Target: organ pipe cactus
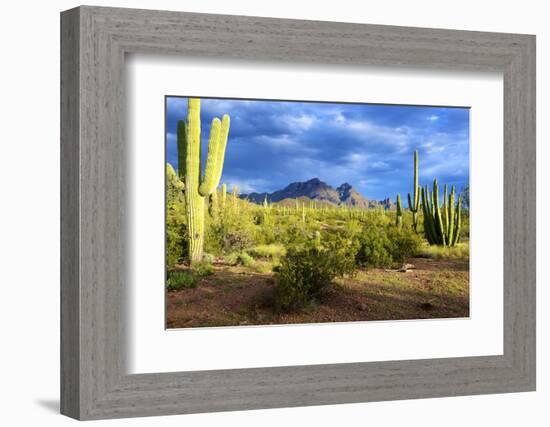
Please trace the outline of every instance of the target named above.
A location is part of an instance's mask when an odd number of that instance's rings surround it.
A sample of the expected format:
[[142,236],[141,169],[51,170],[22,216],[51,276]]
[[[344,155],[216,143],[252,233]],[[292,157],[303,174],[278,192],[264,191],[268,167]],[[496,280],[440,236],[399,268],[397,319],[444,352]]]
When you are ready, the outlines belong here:
[[397,194],[396,201],[396,225],[397,227],[401,227],[402,225],[402,207],[400,194]]
[[408,200],[408,205],[412,215],[413,224],[412,225],[415,232],[417,231],[418,213],[420,205],[420,188],[418,182],[418,152],[419,151],[415,150],[414,155],[414,176],[413,181],[414,185],[414,189],[412,197],[410,193],[407,194]]
[[429,243],[433,245],[454,246],[460,241],[461,218],[461,198],[459,197],[455,206],[455,189],[453,185],[449,195],[445,184],[444,189],[444,200],[442,206],[440,206],[439,199],[439,190],[437,180],[434,180],[432,193],[431,194],[427,185],[421,189],[421,199],[424,222],[424,230],[425,236]]
[[179,174],[185,164],[185,193],[189,240],[189,259],[191,264],[201,261],[203,257],[205,212],[205,198],[211,195],[216,189],[221,178],[230,123],[229,115],[224,115],[221,121],[216,117],[212,121],[208,146],[208,152],[204,174],[201,174],[201,133],[200,110],[200,99],[189,97],[187,122],[178,121],[178,161],[185,156],[185,162],[178,164]]

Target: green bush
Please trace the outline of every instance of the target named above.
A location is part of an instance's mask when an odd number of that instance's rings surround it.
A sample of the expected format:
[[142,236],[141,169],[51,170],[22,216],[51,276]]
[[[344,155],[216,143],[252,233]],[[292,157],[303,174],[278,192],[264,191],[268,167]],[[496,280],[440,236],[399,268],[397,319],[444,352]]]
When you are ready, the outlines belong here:
[[391,245],[389,249],[393,262],[399,263],[403,263],[406,259],[419,253],[422,242],[421,238],[409,227],[403,227],[400,229],[392,226],[388,231],[388,237]]
[[357,254],[356,260],[359,265],[369,267],[387,268],[404,261],[409,257],[413,256],[419,252],[422,241],[420,237],[409,227],[404,226],[400,228],[392,225],[367,225],[358,237],[360,247]]
[[214,274],[214,268],[212,264],[206,261],[202,261],[193,264],[192,267],[193,274],[197,277],[205,277]]
[[335,240],[323,246],[315,245],[311,246],[290,248],[282,259],[280,265],[274,269],[276,281],[274,304],[277,311],[288,311],[301,309],[309,305],[325,291],[336,277],[355,273],[355,257],[356,247],[351,242],[340,239]]
[[386,226],[366,226],[360,235],[358,236],[358,240],[360,247],[357,253],[356,260],[358,265],[369,267],[390,267],[393,263],[393,258],[391,252],[391,243],[386,232],[387,228]]
[[211,253],[204,252],[203,255],[203,261],[206,263],[210,264],[214,263],[215,259],[214,255],[210,254]]
[[233,229],[227,231],[224,237],[223,247],[225,251],[229,252],[234,251],[241,251],[250,246],[254,243],[251,237],[251,233],[245,229]]
[[285,247],[283,245],[275,244],[268,245],[260,245],[247,249],[247,252],[254,257],[257,258],[278,259],[285,255],[286,251]]
[[190,273],[186,271],[172,271],[168,272],[168,276],[166,282],[166,286],[169,291],[175,290],[179,290],[185,288],[196,288],[197,284],[197,278]]
[[243,251],[239,252],[233,252],[228,255],[224,258],[225,263],[229,265],[235,266],[236,265],[251,266],[255,263],[254,259],[246,252]]
[[188,249],[188,244],[187,229],[185,215],[184,204],[179,203],[175,203],[167,206],[166,219],[166,264],[168,268],[184,262],[187,257]]

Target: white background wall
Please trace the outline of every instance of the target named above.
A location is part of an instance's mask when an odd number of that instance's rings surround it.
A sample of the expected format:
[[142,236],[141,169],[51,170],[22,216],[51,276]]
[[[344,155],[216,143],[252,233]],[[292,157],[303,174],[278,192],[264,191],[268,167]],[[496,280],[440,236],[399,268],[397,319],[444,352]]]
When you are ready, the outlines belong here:
[[[1,25],[2,61],[0,68],[0,320],[1,329],[0,420],[3,425],[63,426],[74,422],[58,414],[59,300],[59,11],[76,6],[78,1],[4,1]],[[550,73],[550,28],[544,2],[539,0],[505,1],[483,1],[399,0],[380,2],[299,0],[256,1],[252,0],[126,1],[94,1],[98,5],[325,20],[537,34],[538,50],[538,232],[538,392],[527,393],[314,407],[109,421],[109,425],[132,426],[164,425],[211,426],[351,425],[420,426],[515,425],[546,426],[550,421],[550,371],[547,364],[550,339],[548,332],[549,315],[548,292],[544,285],[550,280],[545,264],[550,248],[542,239],[549,238],[549,228],[544,222],[550,209],[549,170],[545,165],[550,159],[548,145],[542,144],[549,139],[549,125],[542,120],[550,115],[548,80]]]

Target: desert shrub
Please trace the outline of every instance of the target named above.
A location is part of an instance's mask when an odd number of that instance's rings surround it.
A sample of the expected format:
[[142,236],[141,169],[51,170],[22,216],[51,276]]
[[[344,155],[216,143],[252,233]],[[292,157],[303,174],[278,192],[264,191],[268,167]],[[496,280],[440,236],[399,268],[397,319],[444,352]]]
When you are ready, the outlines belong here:
[[170,268],[177,264],[181,264],[187,258],[188,250],[188,238],[185,211],[185,205],[181,203],[173,203],[167,207],[166,218],[166,264],[168,268]]
[[225,233],[224,238],[223,247],[226,252],[241,251],[250,246],[254,243],[252,239],[250,230],[243,228],[235,229],[229,230]]
[[394,264],[401,263],[407,258],[415,255],[419,252],[422,242],[421,238],[409,227],[404,225],[400,228],[396,227],[392,224],[388,225],[378,224],[369,224],[364,227],[362,232],[358,235],[358,239],[360,247],[357,254],[356,260],[359,266],[384,268],[393,266]]
[[277,230],[278,233],[277,238],[279,243],[285,246],[297,246],[304,245],[310,242],[315,232],[319,230],[319,225],[312,223],[303,224],[295,218],[287,218],[278,225]]
[[248,249],[247,248],[247,252],[252,256],[257,258],[277,259],[281,257],[286,253],[286,249],[283,245],[275,244],[271,244],[269,245],[258,245]]
[[166,263],[167,267],[172,267],[179,263],[183,262],[183,252],[182,247],[183,239],[180,233],[176,230],[170,227],[167,227],[166,234]]
[[358,237],[359,246],[360,246],[356,256],[356,261],[358,265],[369,267],[388,267],[392,265],[393,259],[391,252],[392,245],[387,234],[387,227],[371,226],[369,225],[364,228],[362,232]]
[[239,252],[232,252],[230,253],[224,257],[224,263],[228,265],[234,266],[238,264],[238,260]]
[[248,253],[243,251],[243,252],[240,253],[238,259],[239,263],[245,266],[249,266],[253,265],[255,261],[254,260]]
[[194,263],[192,266],[192,270],[193,274],[197,277],[205,277],[214,274],[214,268],[212,264],[206,261],[202,261],[200,262]]
[[237,265],[252,266],[254,263],[254,259],[246,252],[242,251],[240,252],[233,252],[228,255],[224,258],[225,263],[233,266]]
[[167,206],[179,202],[183,202],[184,198],[184,192],[183,194],[184,185],[183,181],[179,179],[175,171],[171,165],[168,162],[166,165],[166,202]]
[[224,242],[225,236],[225,230],[222,223],[215,222],[207,216],[207,225],[205,229],[204,250],[211,254],[215,254],[220,255],[223,251]]
[[390,244],[389,248],[389,252],[392,258],[393,262],[400,263],[404,262],[406,259],[419,253],[422,242],[421,238],[413,231],[411,227],[404,227],[400,228],[394,227],[389,227],[387,231]]
[[197,280],[195,276],[189,272],[185,271],[172,271],[168,273],[166,283],[167,290],[171,291],[174,290],[179,290],[185,288],[195,288],[197,285]]
[[275,264],[273,262],[269,261],[255,261],[254,265],[251,266],[253,270],[257,272],[262,274],[266,274],[272,272]]
[[208,264],[210,264],[214,263],[215,259],[214,255],[213,255],[209,253],[205,252],[203,254],[203,261]]
[[330,285],[335,278],[347,274],[352,274],[355,270],[355,246],[351,242],[340,239],[336,239],[326,244],[302,246],[290,248],[282,259],[280,265],[274,268],[276,283],[274,303],[276,311],[290,311],[304,308],[314,302]]

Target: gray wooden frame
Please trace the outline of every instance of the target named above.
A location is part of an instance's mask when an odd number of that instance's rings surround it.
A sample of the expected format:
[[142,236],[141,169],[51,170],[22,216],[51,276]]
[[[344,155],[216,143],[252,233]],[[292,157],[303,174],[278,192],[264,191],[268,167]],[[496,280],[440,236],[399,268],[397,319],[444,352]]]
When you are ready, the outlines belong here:
[[[535,389],[535,36],[523,35],[232,16],[83,6],[61,13],[61,412],[78,420],[299,406],[475,394],[529,391]],[[129,52],[167,53],[188,56],[233,59],[256,59],[318,64],[411,66],[458,70],[490,70],[504,73],[504,355],[495,356],[436,359],[128,375],[125,370],[125,281],[127,276],[125,211],[126,159],[124,132],[124,57]]]

